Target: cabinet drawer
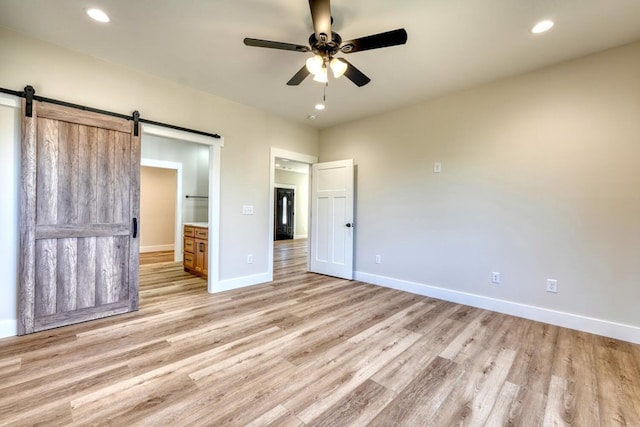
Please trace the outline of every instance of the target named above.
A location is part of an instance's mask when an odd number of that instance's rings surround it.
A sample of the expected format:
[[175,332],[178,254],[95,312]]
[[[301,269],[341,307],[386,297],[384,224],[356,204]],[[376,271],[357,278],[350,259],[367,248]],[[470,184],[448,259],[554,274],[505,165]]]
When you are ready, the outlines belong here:
[[208,229],[200,228],[195,228],[195,236],[197,239],[208,240]]
[[187,237],[194,237],[194,227],[192,226],[184,226],[184,236]]
[[186,253],[194,253],[195,251],[195,242],[193,238],[185,238],[183,242],[183,252]]
[[183,262],[183,266],[186,268],[191,268],[193,269],[195,265],[195,257],[193,254],[189,253],[184,253]]

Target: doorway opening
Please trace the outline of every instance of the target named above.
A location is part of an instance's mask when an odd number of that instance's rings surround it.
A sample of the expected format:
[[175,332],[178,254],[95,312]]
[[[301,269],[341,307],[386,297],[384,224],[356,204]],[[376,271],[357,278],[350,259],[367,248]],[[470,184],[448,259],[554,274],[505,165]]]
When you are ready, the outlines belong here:
[[[224,144],[223,138],[215,138],[186,131],[143,123],[142,148],[142,157],[153,163],[158,167],[175,168],[178,176],[176,185],[174,257],[174,262],[183,262],[183,226],[184,222],[204,224],[208,227],[207,240],[207,263],[208,267],[207,288],[209,293],[215,292],[219,282],[220,180],[220,165],[221,149]],[[146,227],[141,223],[141,236]]]
[[[270,166],[270,221],[268,257],[269,276],[273,279],[274,251],[274,243],[282,240],[289,241],[293,240],[300,244],[304,244],[306,253],[309,223],[309,199],[310,182],[309,175],[310,165],[317,163],[317,157],[276,148],[272,148]],[[287,211],[281,205],[286,196]],[[282,189],[280,199],[278,195],[278,189]],[[278,222],[288,222],[279,227]],[[283,262],[280,255],[278,262]],[[286,219],[282,214],[286,214]]]
[[[182,163],[146,158],[141,158],[140,196],[140,221],[144,228],[140,236],[140,264],[147,264],[163,262],[177,262],[182,261],[182,246],[181,235],[183,180]],[[144,144],[149,143],[146,137]]]

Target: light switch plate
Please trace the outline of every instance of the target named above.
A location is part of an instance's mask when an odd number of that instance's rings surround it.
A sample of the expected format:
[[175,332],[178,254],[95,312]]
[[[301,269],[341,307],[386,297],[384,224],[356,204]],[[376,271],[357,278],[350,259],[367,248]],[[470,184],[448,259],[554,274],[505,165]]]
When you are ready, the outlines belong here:
[[251,205],[243,205],[242,208],[242,214],[245,215],[253,215],[254,211],[254,207]]
[[435,164],[434,162],[433,171],[435,173],[440,173],[442,167],[440,162],[436,162]]

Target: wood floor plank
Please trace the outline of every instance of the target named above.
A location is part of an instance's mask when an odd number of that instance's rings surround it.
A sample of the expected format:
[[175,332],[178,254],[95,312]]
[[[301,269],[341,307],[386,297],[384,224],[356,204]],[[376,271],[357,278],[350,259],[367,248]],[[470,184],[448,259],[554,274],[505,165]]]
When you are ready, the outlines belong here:
[[556,349],[558,331],[558,327],[537,322],[530,322],[529,328],[524,336],[510,373],[507,380],[520,386],[539,394],[546,394],[551,376],[552,363]]
[[[545,411],[545,420],[549,417],[554,420],[561,419],[564,423],[572,425],[587,425],[594,422],[599,423],[600,417],[598,399],[598,383],[596,373],[594,350],[594,336],[586,333],[561,328],[558,335],[558,342],[552,370],[553,374],[552,381],[549,388],[549,397]],[[553,391],[556,395],[551,397]]]
[[0,361],[0,380],[4,376],[8,375],[20,370],[22,365],[22,358],[17,357],[15,358],[8,358]]
[[180,263],[164,262],[140,266],[140,311],[0,341],[0,425],[65,425],[324,426],[451,426],[640,425],[640,346],[616,340],[354,281],[347,281],[306,272],[306,239],[274,244],[274,282],[209,295],[206,280],[186,273]]
[[417,426],[428,425],[435,417],[442,404],[457,385],[464,373],[463,368],[452,360],[436,357],[430,364],[421,370],[410,384],[399,393],[397,397],[380,412],[371,422],[370,426],[390,426],[394,425]]
[[297,417],[281,405],[276,405],[276,406],[248,423],[246,427],[255,427],[280,426],[287,426],[298,427],[304,425],[301,420],[297,419]]
[[139,259],[140,265],[156,264],[163,263],[170,263],[174,262],[174,250],[168,250],[166,251],[160,251],[140,253]]
[[494,403],[486,423],[487,426],[513,426],[518,425],[515,421],[512,409],[513,405],[517,398],[519,391],[519,387],[512,383],[505,381],[503,385],[495,399]]
[[[368,378],[391,358],[402,352],[421,336],[406,330],[389,328],[379,332],[375,337],[357,344],[347,341],[342,342],[323,354],[322,358],[317,358],[296,367],[289,380],[289,384],[281,391],[280,396],[286,397],[283,406],[295,412],[300,419],[307,422],[320,414],[329,407],[334,404],[336,399],[349,393]],[[309,372],[314,372],[314,376],[309,376]]]
[[364,426],[370,423],[379,413],[379,412],[395,398],[396,393],[370,380],[367,380],[312,421],[315,427],[354,426]]
[[416,372],[432,362],[438,355],[448,344],[464,327],[464,323],[452,320],[445,316],[432,326],[416,343],[372,376],[372,379],[381,384],[394,391],[399,392],[405,388],[410,382],[414,380]]
[[484,361],[476,363],[477,368],[471,367],[466,369],[464,374],[455,389],[448,397],[442,405],[442,409],[438,411],[434,421],[435,425],[449,426],[461,424],[479,426],[485,425],[498,395],[503,385],[515,358],[515,351],[508,349],[498,349],[489,350],[478,357]]
[[624,350],[608,346],[596,345],[595,355],[596,359],[596,374],[598,379],[599,405],[600,416],[602,420],[612,420],[618,424],[631,426],[640,425],[640,375],[632,354]]

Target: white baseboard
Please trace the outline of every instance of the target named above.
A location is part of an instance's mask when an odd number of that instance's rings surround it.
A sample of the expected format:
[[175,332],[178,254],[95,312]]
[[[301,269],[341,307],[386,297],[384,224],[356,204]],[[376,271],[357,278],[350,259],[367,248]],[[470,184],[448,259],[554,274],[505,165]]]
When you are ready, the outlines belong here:
[[294,236],[294,239],[307,239],[308,237],[308,235],[306,234],[299,234]]
[[0,338],[15,336],[17,335],[17,320],[12,319],[8,320],[0,320]]
[[272,281],[273,277],[268,272],[263,273],[235,278],[231,279],[220,280],[215,287],[212,293],[220,292],[260,284]]
[[166,244],[168,245],[164,245],[142,246],[140,248],[140,253],[154,252],[165,251],[174,250],[175,246],[174,244]]
[[640,327],[632,326],[584,316],[503,300],[443,288],[435,286],[361,272],[355,272],[355,280],[381,286],[466,305],[542,322],[572,329],[640,344]]

